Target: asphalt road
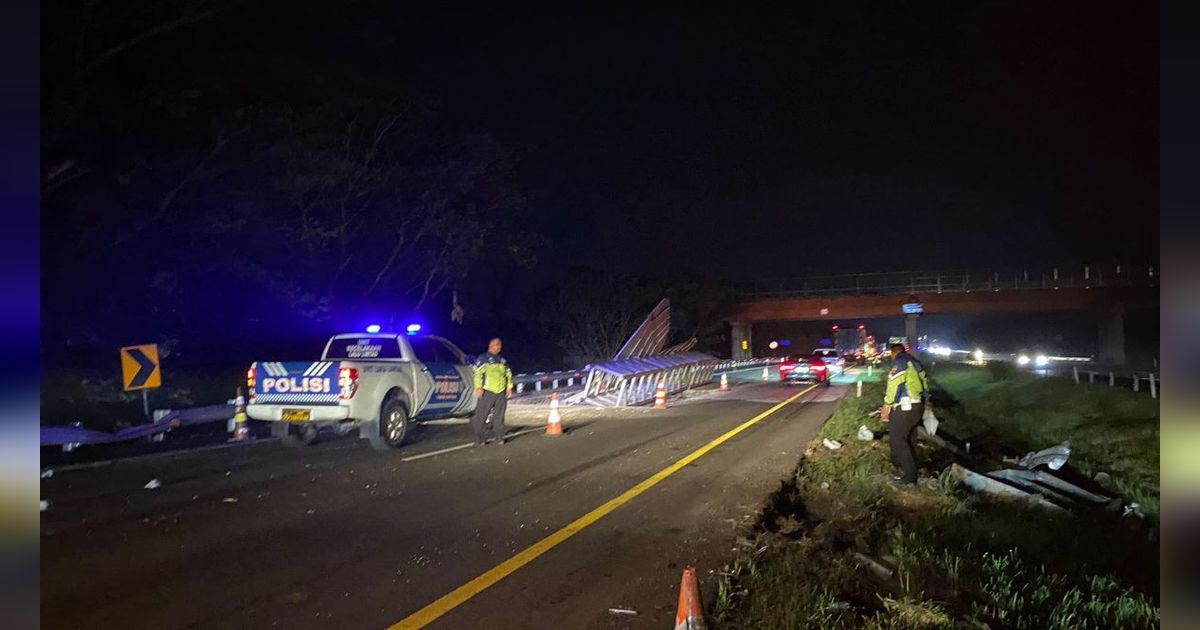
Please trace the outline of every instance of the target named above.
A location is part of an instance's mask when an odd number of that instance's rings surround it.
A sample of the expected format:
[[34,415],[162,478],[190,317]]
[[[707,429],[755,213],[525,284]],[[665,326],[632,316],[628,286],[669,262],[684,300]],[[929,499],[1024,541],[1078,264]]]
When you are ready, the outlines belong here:
[[[423,458],[419,456],[469,441],[469,429],[459,422],[425,427],[417,442],[395,453],[378,453],[354,438],[335,439],[298,452],[270,443],[121,460],[103,466],[58,472],[41,483],[51,508],[42,514],[42,627],[203,628],[387,628],[493,569],[501,563],[804,388],[758,383],[690,395],[668,409],[566,410],[564,437],[546,437],[536,427],[503,446],[470,447]],[[729,559],[738,527],[752,519],[764,499],[792,470],[844,387],[819,387],[750,426],[458,605],[441,607],[430,628],[664,628],[672,624],[682,567],[696,565],[707,597],[712,597],[712,573]],[[526,424],[541,422],[539,410],[520,410]],[[633,609],[637,616],[612,614],[610,608]],[[142,489],[153,478],[160,488]]]

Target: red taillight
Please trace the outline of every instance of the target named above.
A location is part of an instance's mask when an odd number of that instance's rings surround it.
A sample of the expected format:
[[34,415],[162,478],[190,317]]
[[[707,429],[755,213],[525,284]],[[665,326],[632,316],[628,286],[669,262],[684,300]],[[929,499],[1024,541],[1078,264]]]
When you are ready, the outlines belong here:
[[246,372],[246,381],[248,396],[251,400],[255,396],[256,374],[256,369],[254,365],[251,365]]
[[342,367],[339,371],[339,400],[349,400],[355,395],[357,388],[358,371],[354,368]]

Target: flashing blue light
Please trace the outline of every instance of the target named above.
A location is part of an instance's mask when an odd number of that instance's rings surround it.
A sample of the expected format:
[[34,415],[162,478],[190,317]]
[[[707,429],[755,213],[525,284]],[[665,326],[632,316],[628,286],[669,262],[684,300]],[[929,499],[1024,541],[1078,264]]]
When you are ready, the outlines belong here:
[[410,324],[406,327],[406,331],[408,335],[414,335],[421,331],[421,324],[415,324]]
[[377,324],[371,324],[366,327],[366,331],[371,334],[379,333],[381,329],[381,326]]
[[780,343],[782,346],[787,347],[791,345],[791,343],[790,339],[783,339]]

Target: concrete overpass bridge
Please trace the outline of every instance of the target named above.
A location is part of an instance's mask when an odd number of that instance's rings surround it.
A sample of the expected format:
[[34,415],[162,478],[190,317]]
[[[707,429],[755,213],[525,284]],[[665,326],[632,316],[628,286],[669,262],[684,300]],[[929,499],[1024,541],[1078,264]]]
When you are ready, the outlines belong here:
[[1125,363],[1124,317],[1127,309],[1159,307],[1159,270],[1149,266],[1129,267],[1084,265],[1070,268],[1055,267],[1017,272],[963,273],[894,272],[801,278],[745,291],[727,321],[732,325],[732,358],[745,359],[751,355],[753,324],[768,322],[842,320],[905,316],[908,339],[918,338],[918,322],[922,314],[978,314],[1065,311],[1093,311],[1098,315],[1100,328],[1100,362],[1117,366]]

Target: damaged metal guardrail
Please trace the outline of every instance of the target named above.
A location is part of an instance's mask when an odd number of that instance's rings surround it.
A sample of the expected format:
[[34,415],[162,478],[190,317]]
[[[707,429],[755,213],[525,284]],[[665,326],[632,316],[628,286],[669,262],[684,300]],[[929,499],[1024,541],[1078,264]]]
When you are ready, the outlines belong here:
[[584,378],[587,374],[586,368],[582,370],[568,370],[552,372],[542,372],[514,375],[513,379],[517,396],[540,392],[544,390],[556,390],[572,388],[582,385]]
[[720,362],[709,355],[693,352],[610,361],[590,366],[583,391],[567,398],[567,404],[587,404],[600,407],[630,406],[644,404],[653,400],[658,385],[662,383],[667,393],[674,393],[712,382],[714,370]]

